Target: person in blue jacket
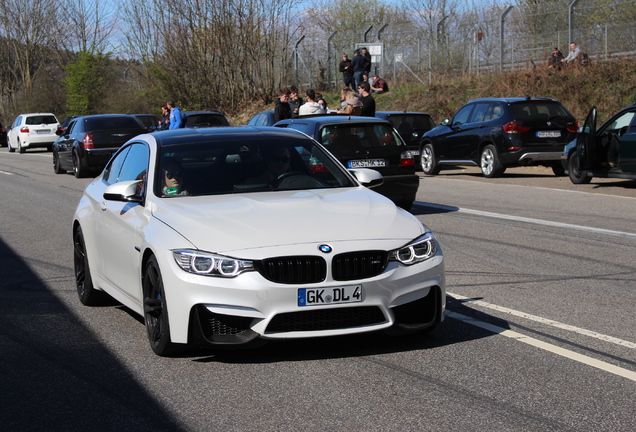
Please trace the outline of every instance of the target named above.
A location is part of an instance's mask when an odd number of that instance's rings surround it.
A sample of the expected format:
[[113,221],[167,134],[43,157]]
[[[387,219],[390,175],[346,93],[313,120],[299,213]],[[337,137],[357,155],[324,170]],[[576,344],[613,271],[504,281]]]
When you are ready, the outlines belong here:
[[170,111],[170,119],[169,128],[170,130],[185,127],[185,119],[183,114],[180,108],[175,106],[174,100],[173,102],[172,100],[167,102],[167,105]]

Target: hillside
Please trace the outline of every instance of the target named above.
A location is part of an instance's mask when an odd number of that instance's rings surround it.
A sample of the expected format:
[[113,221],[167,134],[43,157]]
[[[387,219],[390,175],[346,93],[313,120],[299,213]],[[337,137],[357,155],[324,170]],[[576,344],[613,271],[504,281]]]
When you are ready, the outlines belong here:
[[[551,97],[561,101],[582,124],[592,105],[599,107],[599,117],[602,122],[620,109],[635,102],[636,98],[636,60],[617,60],[612,62],[594,63],[587,67],[582,67],[559,71],[548,71],[542,66],[535,65],[524,70],[499,74],[468,75],[441,79],[430,86],[424,86],[417,81],[410,83],[390,83],[392,89],[389,93],[375,96],[378,110],[403,110],[429,112],[436,122],[451,116],[468,100],[479,97],[522,97],[528,95],[535,97]],[[253,106],[236,116],[230,119],[233,125],[245,124],[254,113],[262,110],[273,109],[273,106]],[[339,93],[324,92],[325,97],[331,107],[338,105]]]

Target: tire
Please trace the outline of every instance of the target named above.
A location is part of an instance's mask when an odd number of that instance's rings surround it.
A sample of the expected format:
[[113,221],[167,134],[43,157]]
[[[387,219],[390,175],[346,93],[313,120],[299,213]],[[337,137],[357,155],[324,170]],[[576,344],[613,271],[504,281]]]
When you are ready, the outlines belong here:
[[11,145],[10,139],[8,137],[7,139],[7,145],[9,152],[13,153],[14,151],[15,153],[15,150]]
[[175,353],[178,349],[176,344],[172,343],[170,336],[170,331],[167,306],[164,288],[160,270],[155,256],[151,256],[145,266],[142,283],[143,291],[144,318],[149,342],[154,353],[160,356],[169,356]]
[[25,153],[25,148],[23,148],[19,139],[18,140],[18,153],[22,154]]
[[482,151],[480,159],[480,167],[484,177],[489,178],[493,178],[500,177],[506,169],[501,164],[498,156],[497,151],[493,145],[487,145]]
[[83,233],[79,226],[74,232],[73,238],[74,244],[74,266],[76,285],[78,296],[81,303],[87,306],[98,306],[106,303],[109,296],[102,291],[95,289],[92,282]]
[[420,161],[423,172],[428,175],[437,175],[440,171],[440,166],[436,163],[434,150],[432,144],[429,143],[423,146],[420,155]]
[[579,170],[579,166],[578,153],[575,151],[573,151],[568,158],[568,171],[570,179],[573,184],[587,184],[591,182],[592,178],[591,176],[588,176],[588,172],[585,170]]
[[72,155],[73,167],[73,172],[76,178],[84,178],[88,176],[88,170],[85,165],[82,161],[78,154],[76,150],[74,150]]
[[555,164],[551,166],[553,172],[555,176],[560,177],[565,176],[565,169],[561,163],[560,162],[557,164]]
[[66,170],[60,167],[59,160],[59,156],[57,152],[53,152],[53,168],[55,173],[58,174],[62,174],[66,173]]

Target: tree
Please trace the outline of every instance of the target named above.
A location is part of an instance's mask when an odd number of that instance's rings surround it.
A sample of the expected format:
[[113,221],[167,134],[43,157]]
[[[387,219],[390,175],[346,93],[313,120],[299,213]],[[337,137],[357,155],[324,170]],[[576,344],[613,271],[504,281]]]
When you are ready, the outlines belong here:
[[15,98],[20,97],[23,106],[29,109],[38,110],[42,109],[34,99],[33,89],[35,80],[50,60],[49,48],[55,45],[55,27],[58,21],[58,4],[53,0],[0,0],[0,36],[4,37],[3,51],[6,50],[11,66],[3,75],[4,81],[1,87],[5,93],[1,96],[6,97],[11,111],[16,102]]
[[72,61],[65,69],[67,75],[64,81],[67,91],[67,114],[72,115],[86,115],[99,113],[103,107],[103,100],[107,86],[109,75],[108,65],[110,54],[92,54],[85,51],[80,51],[76,60]]

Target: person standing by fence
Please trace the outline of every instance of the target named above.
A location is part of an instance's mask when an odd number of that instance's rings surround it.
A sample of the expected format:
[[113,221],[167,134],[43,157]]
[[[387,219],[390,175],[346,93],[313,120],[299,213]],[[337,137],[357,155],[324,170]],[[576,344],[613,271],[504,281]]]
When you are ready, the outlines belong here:
[[341,61],[339,66],[339,70],[343,75],[343,82],[346,87],[353,87],[353,69],[351,65],[351,61],[346,53],[343,53],[342,57],[342,61]]

